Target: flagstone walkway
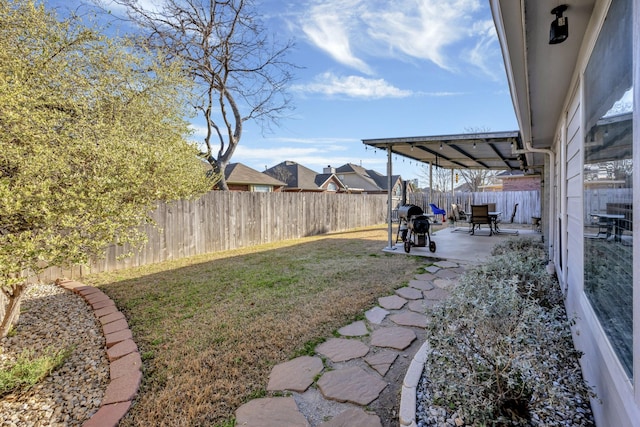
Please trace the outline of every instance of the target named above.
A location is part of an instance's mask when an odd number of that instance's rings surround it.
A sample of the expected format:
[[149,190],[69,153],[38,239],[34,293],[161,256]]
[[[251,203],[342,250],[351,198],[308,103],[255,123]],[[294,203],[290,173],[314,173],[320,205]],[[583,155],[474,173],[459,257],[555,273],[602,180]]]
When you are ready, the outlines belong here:
[[269,397],[254,399],[236,410],[236,425],[247,427],[361,427],[415,426],[415,388],[421,376],[426,350],[425,346],[427,315],[429,308],[449,295],[449,291],[457,282],[457,278],[468,266],[459,262],[438,261],[426,267],[426,273],[416,275],[407,286],[396,290],[395,294],[379,298],[377,305],[366,312],[364,320],[357,321],[338,330],[339,337],[329,339],[317,347],[315,356],[304,356],[279,364],[272,369],[267,387]]

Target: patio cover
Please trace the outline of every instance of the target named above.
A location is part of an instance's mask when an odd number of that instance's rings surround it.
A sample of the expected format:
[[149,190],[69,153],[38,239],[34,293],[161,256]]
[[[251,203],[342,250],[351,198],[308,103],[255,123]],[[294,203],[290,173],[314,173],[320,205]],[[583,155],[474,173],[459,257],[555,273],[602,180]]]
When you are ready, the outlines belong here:
[[[392,154],[400,155],[421,162],[448,169],[477,169],[508,170],[527,169],[527,157],[523,154],[517,154],[524,152],[520,132],[515,131],[495,132],[434,136],[369,139],[362,139],[363,144],[387,151],[387,177],[389,181],[388,186],[387,217],[392,218],[392,196],[391,192]],[[387,221],[388,225],[388,244],[387,249],[394,249],[392,227],[391,221]]]
[[519,154],[515,151],[524,149],[519,131],[508,131],[506,132],[495,132],[434,136],[387,138],[373,139],[363,139],[362,142],[366,145],[387,151],[421,162],[448,169],[479,169],[508,170],[527,169],[527,163],[526,156]]

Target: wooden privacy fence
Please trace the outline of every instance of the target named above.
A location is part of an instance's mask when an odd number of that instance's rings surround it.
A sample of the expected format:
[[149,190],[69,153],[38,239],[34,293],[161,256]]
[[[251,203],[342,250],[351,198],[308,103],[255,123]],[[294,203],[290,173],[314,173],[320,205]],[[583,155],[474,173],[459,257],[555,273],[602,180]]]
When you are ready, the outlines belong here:
[[387,195],[314,193],[269,193],[212,191],[197,200],[189,201],[183,200],[167,204],[161,203],[152,215],[158,227],[144,226],[149,242],[139,251],[135,251],[131,257],[120,258],[131,249],[113,245],[107,249],[105,257],[96,261],[88,268],[79,266],[71,269],[49,268],[39,276],[39,280],[50,281],[62,276],[75,278],[90,273],[112,271],[196,255],[245,247],[261,244],[385,223],[387,215]]
[[[441,208],[447,211],[447,217],[451,212],[451,203],[459,204],[465,212],[471,212],[471,205],[494,203],[496,204],[496,210],[502,212],[503,221],[509,221],[515,204],[519,203],[514,220],[515,223],[524,224],[531,224],[531,216],[540,217],[542,212],[541,210],[540,191],[534,191],[487,192],[461,192],[457,193],[453,196],[449,193],[442,193],[434,194],[432,203]],[[429,206],[429,195],[425,193],[409,193],[407,196],[407,202],[419,206],[427,213],[431,213]]]

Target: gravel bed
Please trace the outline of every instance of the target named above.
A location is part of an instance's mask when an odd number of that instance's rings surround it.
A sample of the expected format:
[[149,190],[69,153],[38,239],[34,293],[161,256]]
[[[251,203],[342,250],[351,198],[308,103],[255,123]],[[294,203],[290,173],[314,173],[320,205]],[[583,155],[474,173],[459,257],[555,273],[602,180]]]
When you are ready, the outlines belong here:
[[51,284],[40,285],[31,285],[23,299],[21,314],[13,336],[0,339],[0,364],[10,363],[25,350],[32,350],[36,356],[51,345],[54,349],[72,348],[72,353],[60,368],[26,392],[9,394],[0,399],[0,426],[79,426],[98,410],[109,380],[109,364],[106,356],[104,339],[101,328],[90,307],[80,296]]

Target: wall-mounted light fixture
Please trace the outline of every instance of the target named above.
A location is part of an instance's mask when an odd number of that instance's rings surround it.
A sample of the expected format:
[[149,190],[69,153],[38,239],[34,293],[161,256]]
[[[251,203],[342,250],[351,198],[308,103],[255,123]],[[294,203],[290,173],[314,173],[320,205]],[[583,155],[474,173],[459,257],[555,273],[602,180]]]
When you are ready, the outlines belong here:
[[561,43],[568,38],[568,18],[563,16],[563,13],[567,10],[568,6],[566,5],[559,5],[551,10],[551,14],[555,15],[555,19],[551,23],[550,31],[549,44],[556,44]]

